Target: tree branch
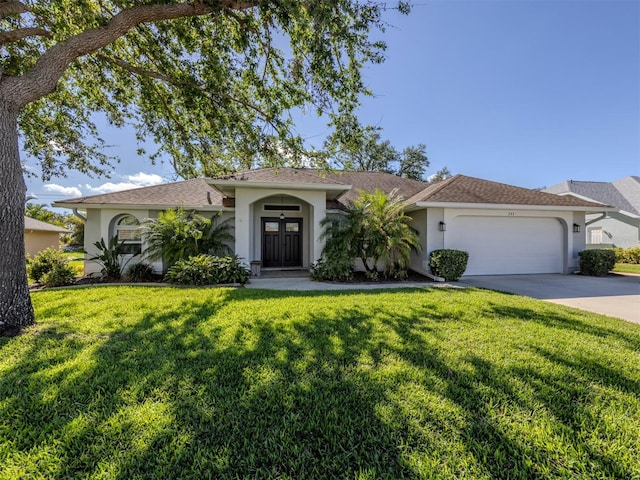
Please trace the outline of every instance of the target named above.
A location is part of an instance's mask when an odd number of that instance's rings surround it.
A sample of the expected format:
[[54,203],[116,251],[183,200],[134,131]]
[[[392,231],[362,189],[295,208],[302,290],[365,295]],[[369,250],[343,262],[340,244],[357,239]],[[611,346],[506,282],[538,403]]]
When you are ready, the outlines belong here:
[[112,63],[125,70],[136,75],[150,77],[178,87],[186,87],[193,88],[205,94],[209,97],[213,94],[226,98],[231,101],[242,105],[247,108],[252,110],[258,114],[265,122],[275,129],[277,127],[272,123],[272,119],[263,110],[252,104],[223,92],[212,92],[205,87],[195,82],[191,82],[179,81],[172,77],[161,72],[153,71],[137,67],[117,57],[110,57],[103,54],[97,53],[96,57],[108,63]]
[[55,91],[58,82],[70,63],[80,57],[103,48],[126,34],[139,24],[180,18],[206,15],[220,9],[246,9],[254,7],[258,1],[248,1],[220,0],[215,7],[201,0],[188,3],[139,5],[122,10],[107,22],[103,27],[87,30],[53,46],[44,53],[29,72],[19,77],[4,77],[0,87],[0,96],[11,102],[17,110],[35,100]]
[[14,30],[4,32],[0,32],[0,46],[8,43],[12,43],[29,37],[36,36],[40,36],[50,38],[54,37],[50,32],[44,29],[40,28],[32,27],[34,28],[22,28]]
[[30,10],[29,7],[18,1],[8,0],[10,1],[0,2],[0,19],[5,18],[13,14],[19,14],[31,11]]

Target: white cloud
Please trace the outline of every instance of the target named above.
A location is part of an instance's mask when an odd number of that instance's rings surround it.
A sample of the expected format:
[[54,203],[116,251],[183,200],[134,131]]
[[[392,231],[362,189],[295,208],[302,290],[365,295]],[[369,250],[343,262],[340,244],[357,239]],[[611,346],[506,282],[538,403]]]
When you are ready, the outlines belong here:
[[95,193],[110,193],[130,189],[155,185],[163,183],[164,179],[160,176],[156,174],[149,174],[142,172],[135,174],[122,177],[127,181],[117,183],[107,182],[96,187],[86,184],[85,187]]
[[74,197],[78,197],[82,196],[81,190],[76,187],[65,187],[61,185],[55,184],[44,184],[44,188],[48,191],[59,193],[66,196]]
[[125,177],[131,182],[137,184],[140,186],[150,186],[160,184],[164,182],[164,179],[160,176],[156,174],[147,174],[143,172],[139,172],[139,173]]

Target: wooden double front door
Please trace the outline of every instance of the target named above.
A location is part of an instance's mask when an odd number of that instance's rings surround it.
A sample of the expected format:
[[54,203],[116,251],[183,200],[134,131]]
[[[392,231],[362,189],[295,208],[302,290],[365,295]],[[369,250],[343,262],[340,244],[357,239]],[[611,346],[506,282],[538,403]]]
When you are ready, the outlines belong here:
[[262,218],[262,266],[266,268],[283,267],[295,267],[302,266],[302,218],[287,218],[283,219],[275,218]]

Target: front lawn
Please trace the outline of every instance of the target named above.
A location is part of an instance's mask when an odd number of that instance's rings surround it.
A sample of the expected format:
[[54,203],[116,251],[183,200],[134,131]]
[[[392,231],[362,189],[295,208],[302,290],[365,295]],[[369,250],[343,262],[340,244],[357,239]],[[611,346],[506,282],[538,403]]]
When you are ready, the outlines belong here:
[[33,298],[39,323],[20,337],[0,339],[0,478],[364,478],[640,478],[640,326],[522,297],[472,289],[421,289],[382,292],[304,293],[233,289],[181,289],[120,286],[35,292]]
[[617,263],[616,262],[615,267],[612,271],[615,273],[627,273],[640,274],[640,265],[638,264],[627,264]]

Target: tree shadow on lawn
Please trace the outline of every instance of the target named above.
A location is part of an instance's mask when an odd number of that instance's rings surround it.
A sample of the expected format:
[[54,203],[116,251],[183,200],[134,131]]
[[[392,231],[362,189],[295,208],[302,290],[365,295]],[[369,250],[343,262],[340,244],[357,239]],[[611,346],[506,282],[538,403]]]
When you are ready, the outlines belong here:
[[[31,467],[50,472],[52,477],[86,476],[187,478],[191,477],[322,478],[416,478],[421,477],[530,478],[567,475],[572,469],[561,462],[581,460],[578,472],[633,476],[627,467],[589,451],[585,441],[573,436],[562,444],[588,451],[585,458],[566,458],[566,452],[554,452],[512,433],[501,421],[499,409],[532,409],[537,401],[552,413],[569,412],[559,420],[570,429],[579,429],[580,404],[564,392],[558,395],[558,379],[538,372],[497,365],[476,353],[461,351],[457,362],[445,348],[453,326],[474,328],[474,320],[438,307],[438,301],[425,296],[420,304],[396,309],[374,303],[378,292],[362,291],[363,305],[341,302],[341,294],[281,292],[269,294],[272,302],[312,302],[327,299],[335,303],[289,319],[288,312],[259,310],[260,291],[238,294],[231,290],[216,302],[185,301],[166,311],[142,314],[132,325],[124,325],[107,335],[82,336],[67,328],[49,327],[20,352],[19,361],[3,373],[0,382],[0,418],[11,418],[11,430],[2,432],[14,451],[33,458]],[[625,380],[593,367],[582,381],[629,388]],[[569,369],[577,368],[560,354],[533,352]],[[534,391],[534,399],[522,397],[511,379],[514,375]],[[562,316],[547,319],[562,329]],[[567,317],[567,328],[574,329],[573,320]]]

